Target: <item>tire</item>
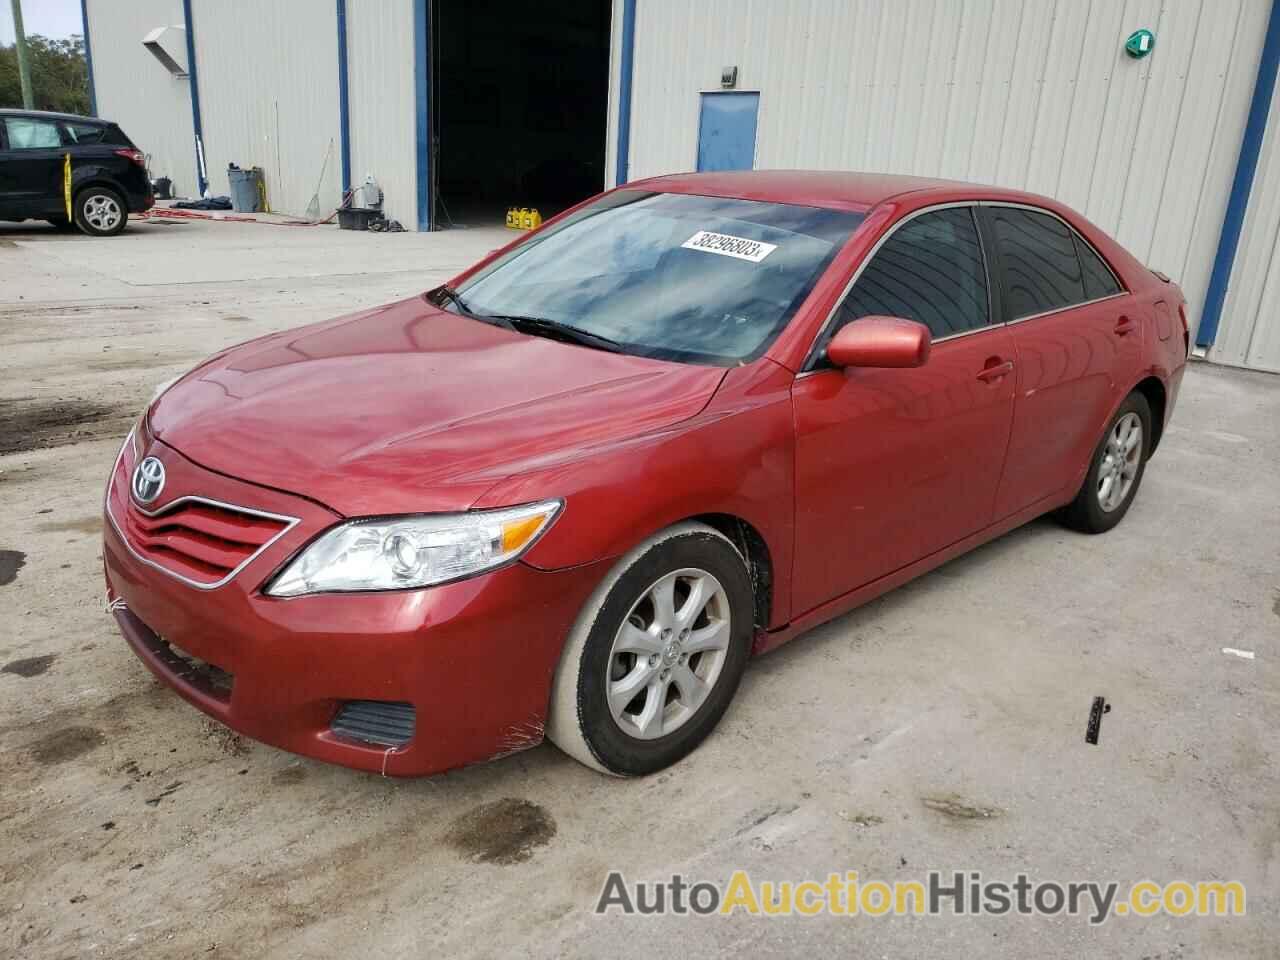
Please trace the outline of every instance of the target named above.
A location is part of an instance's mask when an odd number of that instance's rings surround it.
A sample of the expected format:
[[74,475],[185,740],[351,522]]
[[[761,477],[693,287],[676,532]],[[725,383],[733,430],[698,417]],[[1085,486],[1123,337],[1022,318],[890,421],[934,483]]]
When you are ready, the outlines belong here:
[[127,223],[128,215],[127,206],[119,193],[109,187],[98,185],[92,185],[79,191],[74,198],[73,205],[74,221],[81,231],[92,236],[104,237],[117,235],[123,231]]
[[[754,607],[751,581],[746,561],[731,541],[709,526],[686,521],[654,535],[624,556],[589,598],[568,637],[554,679],[547,735],[563,752],[598,771],[619,776],[637,776],[656,772],[680,760],[705,739],[721,718],[735,692],[749,658],[754,629]],[[674,619],[660,617],[655,600],[671,582]],[[683,651],[682,643],[707,648],[693,653]],[[634,687],[634,699],[622,704],[624,696]],[[615,649],[615,642],[636,651]],[[624,641],[623,624],[630,624]]]
[[[1093,534],[1106,532],[1116,526],[1127,512],[1139,488],[1150,451],[1152,433],[1150,406],[1142,394],[1134,392],[1127,397],[1109,423],[1092,455],[1091,462],[1082,487],[1073,501],[1059,512],[1058,517],[1065,526],[1081,532]],[[1123,432],[1122,424],[1133,424],[1133,417],[1140,426],[1141,434],[1133,443],[1132,451],[1121,464],[1114,453],[1120,448],[1119,430],[1125,439],[1131,435]],[[1108,475],[1119,488],[1105,485]]]

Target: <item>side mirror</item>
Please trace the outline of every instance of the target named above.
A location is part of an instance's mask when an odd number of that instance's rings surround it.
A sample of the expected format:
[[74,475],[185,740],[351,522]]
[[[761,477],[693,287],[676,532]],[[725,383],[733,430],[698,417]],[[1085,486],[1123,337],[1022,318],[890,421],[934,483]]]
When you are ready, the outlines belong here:
[[922,366],[928,360],[931,344],[931,334],[928,328],[919,322],[888,316],[868,316],[849,323],[839,330],[828,345],[826,352],[827,360],[835,367],[909,368]]

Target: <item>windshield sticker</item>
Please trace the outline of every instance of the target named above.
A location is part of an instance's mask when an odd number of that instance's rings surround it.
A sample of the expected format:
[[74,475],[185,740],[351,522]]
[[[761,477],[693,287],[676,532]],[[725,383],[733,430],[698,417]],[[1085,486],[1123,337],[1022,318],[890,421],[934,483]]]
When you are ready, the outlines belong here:
[[698,232],[682,244],[682,247],[759,263],[778,247],[777,245],[704,230]]

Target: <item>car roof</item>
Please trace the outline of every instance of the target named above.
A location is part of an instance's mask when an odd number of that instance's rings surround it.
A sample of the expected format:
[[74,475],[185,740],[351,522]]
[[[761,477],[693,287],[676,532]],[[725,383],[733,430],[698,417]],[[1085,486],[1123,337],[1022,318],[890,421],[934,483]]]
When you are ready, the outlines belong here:
[[798,204],[864,212],[884,201],[908,193],[928,192],[956,199],[1007,198],[1011,200],[1026,200],[1030,196],[1022,192],[958,181],[878,173],[804,170],[752,170],[705,173],[685,173],[655,177],[625,184],[629,188]]
[[0,117],[16,117],[62,121],[72,121],[104,125],[110,122],[99,118],[58,112],[16,109],[10,108],[0,108]]

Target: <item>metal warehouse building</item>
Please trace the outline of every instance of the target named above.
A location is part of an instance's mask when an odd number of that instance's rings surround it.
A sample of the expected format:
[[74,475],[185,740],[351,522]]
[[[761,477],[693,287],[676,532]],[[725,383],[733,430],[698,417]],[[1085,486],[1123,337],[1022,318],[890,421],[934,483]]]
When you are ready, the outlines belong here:
[[[551,0],[538,4],[481,0],[84,0],[96,111],[119,122],[151,157],[153,175],[169,175],[179,193],[227,193],[227,164],[262,167],[274,209],[301,214],[315,194],[326,211],[337,205],[345,189],[372,174],[385,191],[387,214],[418,230],[491,221],[510,205],[535,205],[550,213],[607,186],[657,174],[693,169],[813,167],[895,172],[988,182],[1049,194],[1081,210],[1144,261],[1180,280],[1192,307],[1197,339],[1212,360],[1280,372],[1280,99],[1272,96],[1280,44],[1280,0]],[[1152,36],[1126,51],[1126,40],[1145,28]]]

